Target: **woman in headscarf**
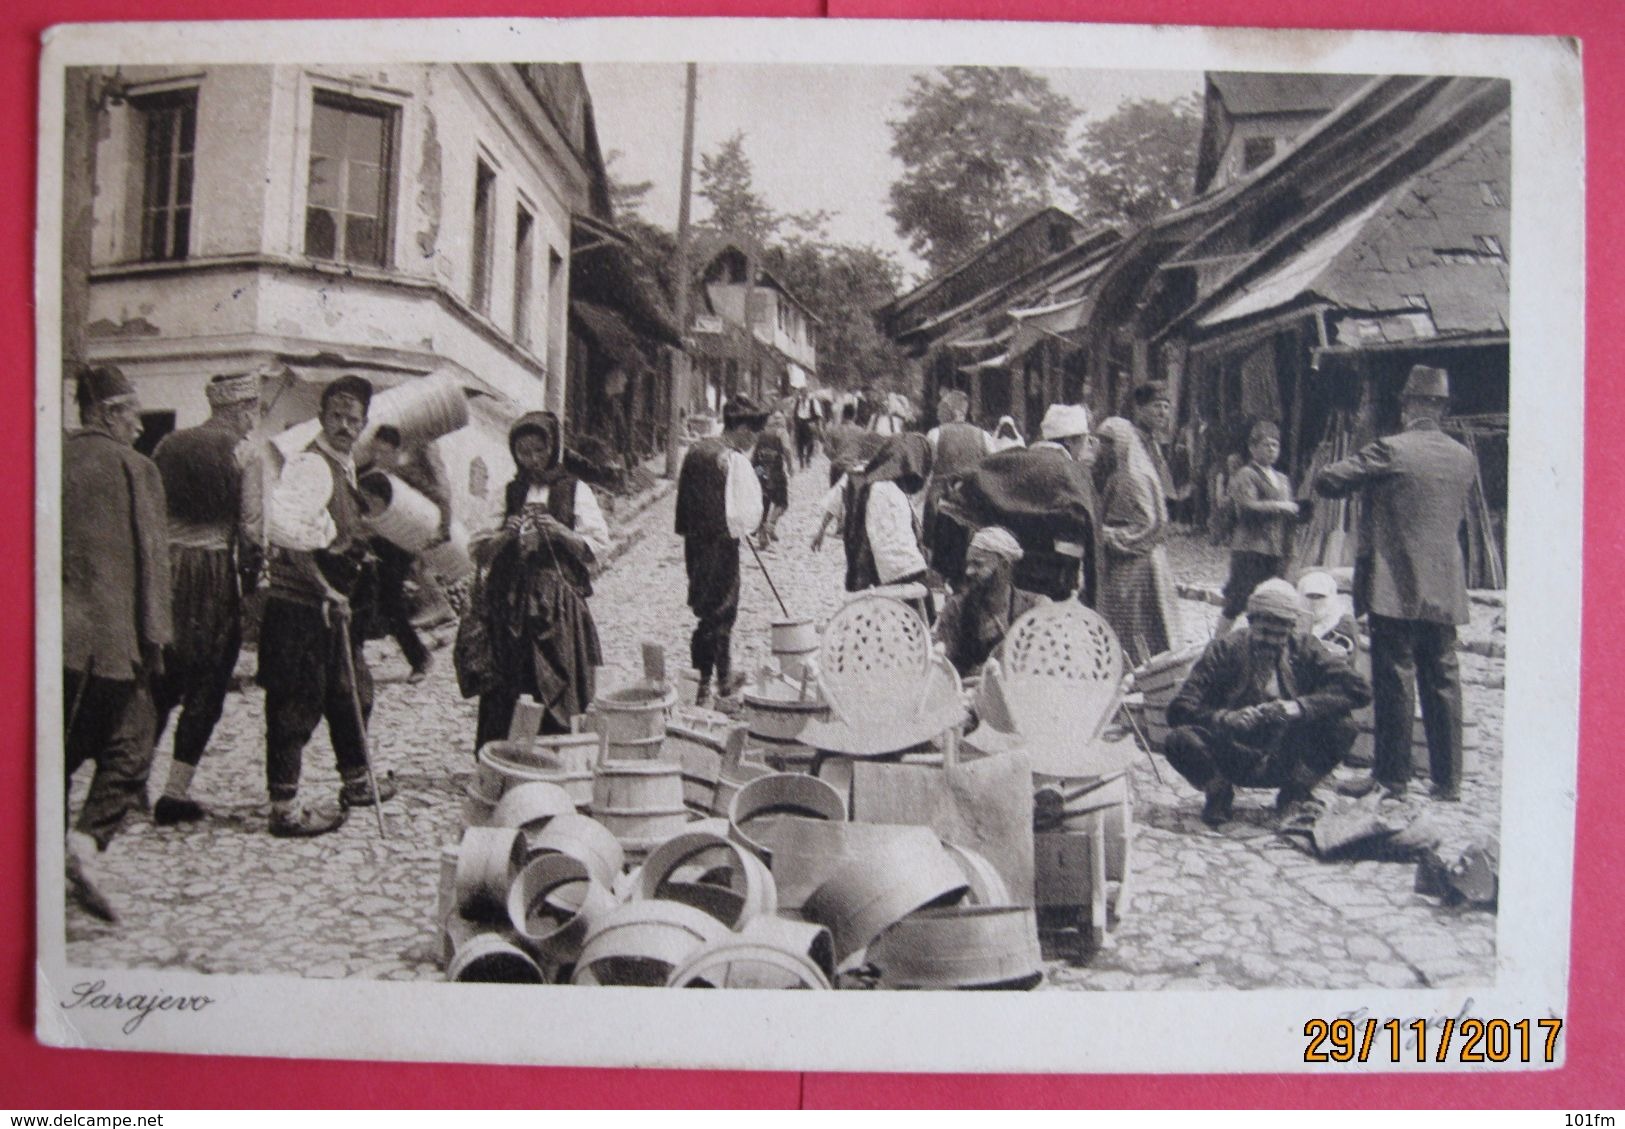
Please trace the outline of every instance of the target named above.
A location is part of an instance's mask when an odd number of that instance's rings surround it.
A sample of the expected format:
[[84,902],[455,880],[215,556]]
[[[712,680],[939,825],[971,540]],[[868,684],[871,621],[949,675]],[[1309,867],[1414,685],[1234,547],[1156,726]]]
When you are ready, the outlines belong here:
[[776,524],[788,507],[788,484],[791,450],[786,417],[783,411],[774,411],[769,417],[765,428],[758,436],[751,460],[761,487],[764,502],[763,519],[755,535],[758,548],[766,550],[770,543],[777,540]]
[[1025,442],[1011,415],[1001,416],[992,437],[994,453],[1017,447],[1025,447]]
[[1164,543],[1169,531],[1166,498],[1161,481],[1133,423],[1114,416],[1102,422],[1097,433],[1103,441],[1098,471],[1104,475],[1101,509],[1102,574],[1100,580],[1099,609],[1115,630],[1131,667],[1171,648],[1177,624],[1171,573]]
[[[919,539],[920,527],[910,498],[922,492],[931,470],[930,447],[925,437],[915,432],[892,436],[863,470],[849,475],[844,486],[842,528],[847,558],[846,590],[859,591],[876,586],[925,581],[926,563]],[[928,617],[934,617],[934,610],[928,600]]]
[[1329,572],[1317,570],[1306,573],[1299,578],[1297,589],[1308,610],[1309,620],[1308,632],[1345,657],[1355,655],[1360,634],[1357,624],[1338,591],[1335,579]]
[[506,737],[520,694],[528,694],[544,707],[542,733],[568,733],[572,717],[582,713],[593,698],[593,668],[602,662],[599,639],[587,600],[591,593],[590,573],[609,546],[609,530],[592,490],[564,468],[564,441],[558,417],[549,411],[522,415],[509,432],[509,446],[518,471],[505,489],[501,525],[480,550],[489,567],[478,602],[470,613],[484,616],[489,637],[494,683],[480,698],[477,745]]

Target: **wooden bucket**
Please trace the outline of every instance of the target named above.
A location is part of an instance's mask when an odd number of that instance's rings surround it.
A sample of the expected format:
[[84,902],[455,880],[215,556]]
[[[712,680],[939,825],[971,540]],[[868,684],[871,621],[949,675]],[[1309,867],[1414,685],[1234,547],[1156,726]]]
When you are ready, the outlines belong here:
[[558,964],[574,963],[592,921],[617,905],[613,892],[595,880],[585,863],[564,854],[550,853],[531,858],[514,878],[507,900],[508,917],[521,941],[545,960]]
[[457,946],[447,966],[446,977],[448,981],[517,984],[539,984],[546,981],[540,966],[505,932],[483,931],[474,934]]
[[668,715],[676,700],[675,690],[667,686],[639,685],[601,693],[594,699],[591,712],[595,719],[595,728],[608,744],[612,758],[625,760],[658,758],[665,739]]
[[730,838],[770,862],[776,827],[785,816],[843,822],[847,819],[845,801],[832,785],[815,777],[792,773],[777,773],[759,777],[744,785],[734,797],[729,814]]
[[725,752],[724,742],[712,734],[692,729],[680,724],[671,723],[667,725],[664,755],[676,761],[681,767],[684,803],[693,814],[703,816],[711,814]]
[[562,854],[582,862],[596,881],[603,886],[612,887],[625,862],[624,851],[616,837],[603,825],[584,815],[567,813],[552,818],[543,827],[524,836],[526,851],[532,857],[552,852]]
[[513,787],[504,793],[493,809],[490,818],[490,826],[516,828],[524,831],[537,830],[550,819],[560,814],[575,813],[575,804],[570,794],[557,784],[539,781],[532,781]]
[[463,823],[465,827],[489,826],[497,800],[480,789],[476,779],[466,785],[464,791],[465,797],[462,808]]
[[439,859],[435,921],[442,923],[455,911],[457,906],[456,875],[460,850],[457,844],[449,844],[442,847]]
[[675,969],[700,946],[730,936],[730,930],[713,916],[690,906],[663,900],[637,900],[619,906],[592,923],[578,957],[572,979],[572,984],[635,987],[665,987]]
[[494,741],[481,748],[478,755],[479,763],[499,775],[504,781],[504,791],[521,783],[542,782],[557,784],[569,793],[579,812],[589,806],[592,798],[593,762],[597,754],[599,738],[596,734],[569,734],[537,739],[534,745],[511,741]]
[[454,879],[457,909],[470,918],[502,920],[505,912],[508,887],[524,856],[524,843],[518,832],[511,828],[470,827],[463,832]]
[[[652,851],[642,866],[635,898],[676,900],[711,912],[731,928],[738,929],[758,917],[774,915],[778,905],[773,877],[764,864],[748,850],[720,835],[708,832],[692,832],[676,835]],[[694,896],[693,887],[716,887],[735,895],[738,902]]]
[[829,928],[835,943],[837,961],[843,961],[873,941],[882,931],[918,910],[955,904],[969,892],[969,884],[959,866],[930,831],[921,828],[922,836],[900,836],[881,842],[864,855],[847,860],[809,896],[803,907],[803,917]]
[[667,986],[677,988],[751,989],[759,990],[828,990],[832,986],[827,976],[807,955],[760,938],[732,935],[700,947],[672,972]]
[[800,701],[747,691],[743,695],[743,711],[750,734],[755,737],[775,742],[796,741],[809,722],[828,720],[830,713],[827,704],[818,700]]
[[1148,704],[1155,701],[1164,705],[1175,696],[1206,647],[1205,641],[1183,648],[1162,652],[1152,657],[1132,672],[1134,689],[1144,695]]
[[959,906],[919,911],[893,924],[868,949],[868,960],[879,968],[882,985],[895,988],[965,989],[998,987],[1031,988],[1042,980],[1042,961],[1034,909],[1004,906]]
[[601,744],[593,781],[592,815],[614,834],[629,854],[640,855],[681,831],[689,818],[683,799],[681,765],[657,760],[613,760],[609,758],[609,735],[600,732]]
[[959,866],[964,874],[969,886],[965,904],[980,906],[1006,906],[1010,904],[1010,893],[1004,879],[986,858],[973,850],[950,843],[944,843],[944,848]]
[[807,619],[787,619],[774,622],[771,626],[771,651],[780,669],[784,674],[798,678],[804,675],[819,650],[819,640],[815,622]]

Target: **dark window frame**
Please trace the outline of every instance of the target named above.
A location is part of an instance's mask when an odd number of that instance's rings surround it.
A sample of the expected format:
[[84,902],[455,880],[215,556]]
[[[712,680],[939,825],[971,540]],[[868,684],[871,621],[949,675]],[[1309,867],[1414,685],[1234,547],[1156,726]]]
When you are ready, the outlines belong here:
[[[392,103],[356,97],[318,88],[311,98],[311,146],[306,165],[306,187],[304,253],[309,258],[349,265],[371,266],[387,270],[392,264],[400,108]],[[318,152],[315,141],[315,118],[322,108],[350,116],[369,118],[380,122],[379,158],[377,167],[376,215],[352,210],[350,196],[352,165],[362,165],[347,153],[331,154]],[[337,183],[333,205],[312,203],[310,195],[312,175],[317,159],[336,161]],[[369,219],[376,222],[374,251],[371,255],[356,253],[352,246],[351,223]],[[312,230],[319,214],[329,219],[331,247],[319,250]]]
[[471,220],[471,278],[470,303],[474,309],[482,314],[489,315],[492,301],[496,219],[496,184],[497,176],[495,168],[482,157],[477,157],[475,163],[475,188]]
[[515,227],[515,240],[513,333],[515,342],[526,349],[531,345],[531,307],[534,301],[535,215],[523,202],[516,206]]
[[139,257],[141,261],[185,261],[191,254],[191,222],[194,209],[198,88],[194,86],[133,97],[130,105],[139,114],[142,126],[141,189],[139,220]]

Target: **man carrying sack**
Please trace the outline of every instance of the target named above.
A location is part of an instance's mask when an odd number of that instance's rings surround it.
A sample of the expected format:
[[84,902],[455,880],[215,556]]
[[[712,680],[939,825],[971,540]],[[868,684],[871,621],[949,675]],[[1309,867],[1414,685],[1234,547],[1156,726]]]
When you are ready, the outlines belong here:
[[[260,634],[258,683],[266,690],[267,780],[272,807],[269,830],[276,837],[310,837],[333,831],[343,824],[348,807],[380,803],[397,793],[393,780],[370,781],[363,726],[372,706],[372,681],[352,619],[372,600],[368,539],[351,451],[365,424],[373,387],[361,377],[345,374],[322,390],[318,437],[286,465],[272,498],[270,582]],[[342,780],[338,809],[300,807],[297,801],[304,746],[324,718]]]
[[1455,629],[1469,621],[1463,554],[1458,540],[1477,473],[1476,461],[1467,448],[1443,433],[1439,423],[1448,410],[1449,384],[1446,370],[1419,365],[1412,367],[1401,396],[1401,433],[1372,443],[1352,457],[1325,467],[1313,481],[1317,494],[1333,499],[1361,493],[1354,597],[1356,614],[1369,614],[1375,731],[1373,776],[1355,787],[1361,795],[1379,787],[1395,797],[1405,795],[1411,773],[1411,738],[1418,687],[1435,799],[1459,801],[1462,772],[1462,702]]

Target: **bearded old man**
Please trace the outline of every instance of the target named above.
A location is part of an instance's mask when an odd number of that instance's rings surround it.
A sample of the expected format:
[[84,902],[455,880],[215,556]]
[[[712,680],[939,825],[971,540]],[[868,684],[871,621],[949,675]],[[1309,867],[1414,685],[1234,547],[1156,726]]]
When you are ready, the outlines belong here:
[[205,809],[189,796],[193,777],[220,718],[241,647],[242,589],[252,589],[261,562],[257,541],[242,536],[243,442],[258,422],[259,378],[255,374],[215,375],[204,389],[212,412],[206,423],[166,435],[152,455],[162,476],[168,509],[168,539],[173,575],[174,639],[165,654],[164,673],[154,684],[159,738],[172,711],[179,706],[170,768],[163,794],[154,805],[153,821],[160,826],[203,819]]
[[150,680],[162,671],[162,649],[171,641],[171,586],[164,490],[157,466],[132,448],[141,428],[137,394],[123,372],[110,366],[85,369],[78,377],[76,393],[83,429],[65,438],[62,450],[62,613],[65,792],[74,773],[87,761],[95,765],[88,793],[67,840],[66,864],[69,893],[93,914],[116,922],[118,911],[101,887],[95,859],[107,848],[130,811],[143,810],[155,732]]
[[1032,608],[1047,601],[1042,597],[1015,587],[1013,571],[1024,552],[1010,531],[996,526],[979,530],[972,539],[966,557],[964,581],[947,600],[936,625],[935,636],[961,677],[976,675],[1002,642],[1012,623]]
[[1215,828],[1230,820],[1235,787],[1277,788],[1276,809],[1284,814],[1313,800],[1313,790],[1341,761],[1355,740],[1356,728],[1349,714],[1370,702],[1370,686],[1349,664],[1299,627],[1306,608],[1293,585],[1276,577],[1256,587],[1247,604],[1248,626],[1212,641],[1167,709],[1170,724],[1176,727],[1164,743],[1166,760],[1205,795],[1202,820]]

